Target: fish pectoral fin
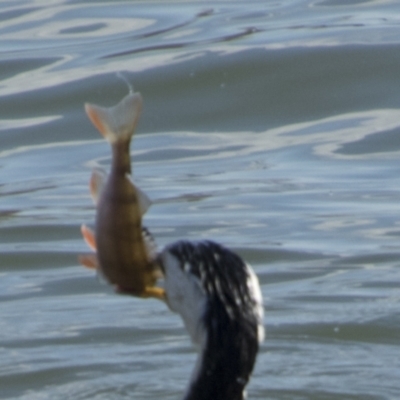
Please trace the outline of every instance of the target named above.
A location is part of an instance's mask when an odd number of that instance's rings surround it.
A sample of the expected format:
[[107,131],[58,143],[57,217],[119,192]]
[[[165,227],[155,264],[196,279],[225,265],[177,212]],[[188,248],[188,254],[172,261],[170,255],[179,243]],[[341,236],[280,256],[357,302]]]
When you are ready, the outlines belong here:
[[145,214],[152,204],[152,202],[146,193],[142,190],[134,183],[132,178],[130,174],[126,174],[126,177],[134,187],[135,189],[138,200],[139,210],[141,217]]
[[96,251],[97,247],[96,242],[95,235],[93,231],[85,225],[83,224],[81,227],[81,232],[84,239],[87,244],[92,250]]
[[89,269],[96,270],[98,270],[99,266],[98,260],[96,254],[92,254],[94,253],[90,254],[79,255],[77,260],[81,263],[80,264]]

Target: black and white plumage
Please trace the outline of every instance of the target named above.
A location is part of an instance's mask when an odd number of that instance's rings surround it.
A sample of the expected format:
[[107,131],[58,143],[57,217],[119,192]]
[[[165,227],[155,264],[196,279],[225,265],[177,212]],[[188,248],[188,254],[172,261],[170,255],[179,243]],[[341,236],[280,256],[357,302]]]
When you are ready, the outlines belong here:
[[185,241],[181,241],[166,247],[159,255],[159,261],[164,274],[167,302],[171,310],[180,314],[193,342],[199,347],[199,356],[184,400],[243,400],[244,390],[253,369],[260,341],[264,338],[262,297],[257,277],[252,270],[237,254],[214,242],[206,241],[196,243]]

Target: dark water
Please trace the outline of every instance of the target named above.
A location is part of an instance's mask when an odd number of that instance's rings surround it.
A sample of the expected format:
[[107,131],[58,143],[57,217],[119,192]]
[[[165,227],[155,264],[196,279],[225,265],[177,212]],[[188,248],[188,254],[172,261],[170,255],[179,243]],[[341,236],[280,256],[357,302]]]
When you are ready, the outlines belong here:
[[400,205],[400,34],[399,3],[395,1],[279,1],[221,2],[2,1],[0,10],[0,398],[25,400],[60,399],[181,399],[196,356],[180,320],[161,303],[119,296],[76,262],[78,254],[87,250],[79,234],[80,224],[93,222],[94,210],[87,190],[91,167],[109,164],[109,149],[83,114],[84,101],[111,106],[129,91],[119,72],[143,94],[145,106],[132,154],[136,181],[154,202],[145,219],[160,246],[181,238],[217,240],[237,251],[253,265],[263,288],[267,334],[248,391],[250,399],[394,400],[400,398]]

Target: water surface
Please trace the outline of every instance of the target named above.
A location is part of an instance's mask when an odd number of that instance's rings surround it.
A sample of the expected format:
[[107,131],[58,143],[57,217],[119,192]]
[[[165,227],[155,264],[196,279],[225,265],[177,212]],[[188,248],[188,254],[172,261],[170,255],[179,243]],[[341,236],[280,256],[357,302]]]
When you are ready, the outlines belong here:
[[400,34],[399,6],[396,1],[287,0],[238,2],[40,1],[1,2],[0,7],[0,399],[181,399],[196,356],[180,319],[155,300],[144,301],[114,294],[101,280],[77,264],[77,255],[87,250],[79,234],[80,224],[93,222],[94,211],[88,191],[89,172],[94,165],[109,166],[110,150],[83,114],[84,101],[113,106],[129,91],[119,72],[143,94],[145,106],[132,151],[135,180],[154,202],[144,220],[161,246],[183,238],[216,240],[234,249],[253,265],[263,289],[267,335],[248,389],[249,399],[300,400],[394,400],[400,398],[400,248],[399,244],[400,154]]

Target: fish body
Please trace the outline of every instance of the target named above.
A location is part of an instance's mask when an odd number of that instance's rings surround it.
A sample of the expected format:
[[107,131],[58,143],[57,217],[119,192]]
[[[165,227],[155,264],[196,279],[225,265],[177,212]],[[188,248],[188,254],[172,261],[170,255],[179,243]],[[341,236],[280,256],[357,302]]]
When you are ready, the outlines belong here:
[[97,204],[94,238],[88,228],[83,227],[82,232],[88,243],[97,250],[97,259],[96,264],[108,281],[116,286],[120,291],[143,297],[163,297],[163,290],[154,286],[157,278],[156,265],[142,228],[142,216],[149,205],[149,200],[133,183],[131,179],[130,143],[142,108],[142,100],[139,93],[131,93],[115,106],[110,108],[105,108],[90,104],[85,104],[86,113],[91,121],[110,144],[112,151],[112,159],[110,172],[107,177],[103,172],[95,171],[92,175],[90,186],[93,198]]

